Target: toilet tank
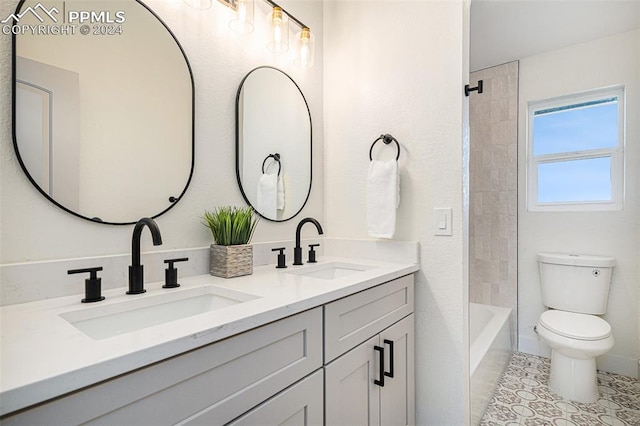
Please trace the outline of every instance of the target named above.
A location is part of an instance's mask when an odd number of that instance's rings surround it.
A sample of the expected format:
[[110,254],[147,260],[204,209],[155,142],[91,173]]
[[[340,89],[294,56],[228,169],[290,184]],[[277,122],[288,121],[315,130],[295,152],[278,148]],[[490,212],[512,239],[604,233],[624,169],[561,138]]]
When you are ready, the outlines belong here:
[[550,308],[573,312],[600,315],[606,312],[612,272],[616,260],[612,257],[545,253],[540,253],[538,256],[543,304]]

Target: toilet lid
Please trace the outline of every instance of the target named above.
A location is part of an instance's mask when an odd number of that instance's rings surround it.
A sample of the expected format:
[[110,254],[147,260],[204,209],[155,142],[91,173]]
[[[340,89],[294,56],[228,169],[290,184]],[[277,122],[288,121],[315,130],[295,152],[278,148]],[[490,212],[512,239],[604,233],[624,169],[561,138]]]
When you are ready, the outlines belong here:
[[598,340],[603,339],[611,335],[611,327],[606,321],[596,316],[556,310],[547,310],[540,317],[540,322],[544,327],[557,334],[570,338],[581,340]]

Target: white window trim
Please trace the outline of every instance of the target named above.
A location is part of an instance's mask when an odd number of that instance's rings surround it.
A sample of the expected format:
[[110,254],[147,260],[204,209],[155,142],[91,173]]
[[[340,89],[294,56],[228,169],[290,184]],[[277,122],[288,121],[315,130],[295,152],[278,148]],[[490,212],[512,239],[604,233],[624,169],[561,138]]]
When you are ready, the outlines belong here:
[[[625,108],[624,86],[616,86],[597,90],[540,101],[528,102],[527,114],[528,118],[527,123],[527,211],[590,211],[623,210],[624,186]],[[567,105],[593,101],[609,97],[618,97],[618,128],[618,146],[614,148],[599,149],[541,155],[534,158],[533,153],[533,126],[534,112],[538,110],[555,108]],[[612,200],[606,201],[563,202],[541,203],[537,201],[538,164],[545,163],[603,157],[611,157]]]

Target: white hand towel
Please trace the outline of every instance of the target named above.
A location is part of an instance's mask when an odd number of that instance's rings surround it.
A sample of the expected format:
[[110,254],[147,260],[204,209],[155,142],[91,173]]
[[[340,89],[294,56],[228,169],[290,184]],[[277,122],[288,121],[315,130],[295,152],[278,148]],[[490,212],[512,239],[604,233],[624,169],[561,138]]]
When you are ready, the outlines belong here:
[[278,176],[277,183],[277,210],[284,210],[285,206],[285,198],[284,185],[284,181],[282,176]]
[[369,236],[380,238],[392,238],[395,232],[396,212],[400,199],[398,165],[395,160],[389,161],[380,161],[374,160],[370,162],[367,180],[367,224]]
[[277,180],[278,176],[275,174],[263,174],[259,179],[257,187],[257,208],[260,213],[261,214],[266,217],[275,219],[277,215]]

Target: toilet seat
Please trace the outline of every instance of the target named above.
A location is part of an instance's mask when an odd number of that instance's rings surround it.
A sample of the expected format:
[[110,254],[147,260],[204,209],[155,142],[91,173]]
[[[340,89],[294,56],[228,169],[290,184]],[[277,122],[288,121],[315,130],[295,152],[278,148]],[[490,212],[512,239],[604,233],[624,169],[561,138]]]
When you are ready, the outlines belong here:
[[593,315],[575,313],[557,310],[549,310],[542,313],[539,319],[539,323],[550,331],[557,334],[568,338],[580,340],[591,341],[605,339],[611,335],[611,326],[603,319]]

